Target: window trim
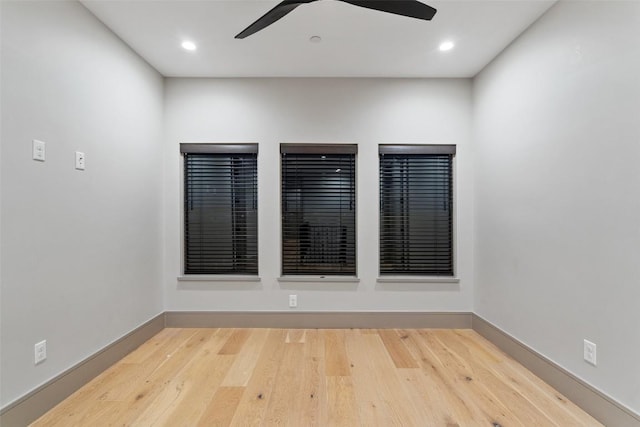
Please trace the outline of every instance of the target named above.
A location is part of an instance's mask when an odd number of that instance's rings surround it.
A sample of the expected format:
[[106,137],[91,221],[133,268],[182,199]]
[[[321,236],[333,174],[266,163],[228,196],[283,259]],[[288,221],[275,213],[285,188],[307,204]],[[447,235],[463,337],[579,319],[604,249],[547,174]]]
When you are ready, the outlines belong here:
[[177,277],[177,280],[183,282],[261,282],[261,279],[259,275],[234,275],[222,274],[218,275],[212,274],[182,274]]
[[388,275],[377,276],[376,281],[378,283],[459,283],[460,279],[456,275],[452,276],[442,276],[406,275],[404,276]]
[[[259,143],[234,143],[188,142],[186,143],[179,143],[179,167],[180,173],[179,182],[178,203],[180,207],[179,219],[180,247],[180,260],[179,273],[176,278],[180,282],[260,282],[260,249],[259,234],[260,214],[258,210],[258,231],[256,235],[257,240],[258,274],[230,274],[226,273],[216,274],[191,274],[185,272],[186,267],[185,258],[186,254],[185,247],[185,206],[184,202],[185,192],[185,158],[184,153],[199,154],[206,153],[217,154],[259,154]],[[258,185],[258,202],[259,200],[259,183]]]
[[315,276],[309,275],[286,275],[277,277],[278,282],[283,283],[359,283],[360,279],[356,276],[348,275],[331,275],[325,276],[319,275]]

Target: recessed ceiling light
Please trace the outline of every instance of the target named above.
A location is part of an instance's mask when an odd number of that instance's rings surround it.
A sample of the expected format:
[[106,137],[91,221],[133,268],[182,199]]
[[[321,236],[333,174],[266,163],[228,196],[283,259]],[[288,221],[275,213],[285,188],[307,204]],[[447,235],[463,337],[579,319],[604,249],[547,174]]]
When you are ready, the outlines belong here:
[[439,49],[441,51],[448,51],[452,49],[456,45],[451,41],[445,41],[440,44]]
[[320,36],[314,35],[316,36],[311,36],[309,40],[312,43],[320,43],[322,40]]
[[181,45],[185,50],[191,51],[195,51],[197,48],[195,44],[193,42],[189,41],[183,41]]

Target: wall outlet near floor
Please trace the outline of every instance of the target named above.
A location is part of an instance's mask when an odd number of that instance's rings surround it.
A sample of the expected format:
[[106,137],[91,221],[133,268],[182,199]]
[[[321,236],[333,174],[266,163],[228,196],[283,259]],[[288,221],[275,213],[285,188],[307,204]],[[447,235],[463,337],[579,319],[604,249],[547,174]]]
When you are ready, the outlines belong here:
[[47,357],[46,346],[46,340],[43,340],[43,341],[36,343],[34,347],[34,351],[35,355],[34,364],[39,364],[45,361]]
[[583,349],[584,353],[584,360],[588,363],[594,366],[598,365],[597,364],[596,351],[596,344],[589,341],[585,339],[584,341],[584,345]]
[[296,308],[297,306],[297,295],[289,295],[289,307],[292,308]]

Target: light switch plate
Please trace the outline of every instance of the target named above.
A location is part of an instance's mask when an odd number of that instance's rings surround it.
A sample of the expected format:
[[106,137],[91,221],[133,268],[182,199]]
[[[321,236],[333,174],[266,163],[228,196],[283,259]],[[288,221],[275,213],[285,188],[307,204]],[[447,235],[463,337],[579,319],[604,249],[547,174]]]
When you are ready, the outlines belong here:
[[33,160],[35,160],[44,162],[45,160],[45,142],[33,139],[32,144],[32,156]]
[[85,170],[85,153],[76,151],[75,154],[75,169],[80,170]]

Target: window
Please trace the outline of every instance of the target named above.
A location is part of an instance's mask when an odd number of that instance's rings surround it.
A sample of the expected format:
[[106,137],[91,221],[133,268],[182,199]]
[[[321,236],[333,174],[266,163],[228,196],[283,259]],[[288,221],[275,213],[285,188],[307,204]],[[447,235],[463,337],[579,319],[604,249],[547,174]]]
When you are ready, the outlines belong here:
[[257,144],[181,144],[180,149],[184,156],[184,274],[258,274],[257,239]]
[[356,275],[356,236],[355,225],[356,211],[355,188],[355,159],[357,145],[281,144],[282,218],[282,275]]
[[453,199],[452,166],[456,145],[379,145],[380,169],[380,275],[426,275],[453,276],[453,221],[452,217]]

